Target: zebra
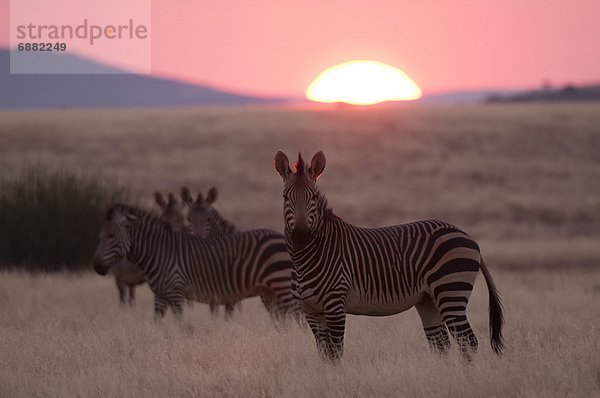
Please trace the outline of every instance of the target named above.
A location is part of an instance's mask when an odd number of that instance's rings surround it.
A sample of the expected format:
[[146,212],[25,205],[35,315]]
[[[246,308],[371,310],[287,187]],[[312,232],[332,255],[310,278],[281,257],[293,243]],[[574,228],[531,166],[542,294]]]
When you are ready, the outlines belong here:
[[440,353],[448,352],[450,344],[448,329],[457,342],[464,357],[469,360],[479,344],[466,316],[466,308],[478,271],[483,273],[489,291],[489,324],[492,349],[500,355],[504,345],[502,334],[503,310],[498,291],[480,253],[478,244],[468,235],[453,225],[437,220],[429,220],[379,228],[364,228],[355,226],[334,215],[316,184],[325,167],[325,157],[322,151],[315,154],[308,168],[299,152],[294,172],[290,169],[288,157],[279,150],[275,156],[275,168],[284,181],[283,204],[286,243],[293,263],[292,276],[292,294],[296,297],[316,340],[318,351],[324,359],[338,363],[343,354],[346,314],[377,316],[394,315],[416,306],[430,349]]
[[[233,234],[237,232],[236,226],[231,222],[222,217],[218,211],[212,205],[217,201],[218,192],[214,186],[209,190],[206,200],[200,191],[198,194],[196,200],[194,200],[188,187],[181,187],[181,201],[189,207],[187,218],[195,235],[204,238],[224,237]],[[225,311],[226,318],[230,318],[233,314],[238,303],[234,304],[225,304]],[[218,312],[218,306],[210,303],[210,308],[211,314],[216,315]]]
[[143,210],[122,204],[117,204],[109,207],[94,259],[94,270],[103,276],[116,264],[124,258],[141,268],[148,283],[155,296],[155,314],[157,318],[165,316],[168,305],[178,317],[182,312],[182,304],[185,299],[214,304],[232,304],[247,297],[260,296],[272,317],[276,319],[294,314],[296,303],[290,291],[291,263],[283,235],[266,229],[241,232],[228,237],[205,239],[174,229],[166,222]]
[[182,201],[178,201],[172,193],[169,193],[168,202],[165,199],[161,192],[156,191],[154,195],[156,204],[162,209],[161,219],[171,226],[171,228],[183,231],[193,232],[192,225],[188,222],[187,213],[188,207],[186,203]]
[[[119,293],[119,297],[121,304],[126,304],[133,305],[135,302],[135,294],[136,286],[140,285],[146,282],[143,272],[138,266],[129,262],[124,258],[115,266],[111,269]],[[168,223],[174,228],[190,228],[184,227],[187,223],[184,213],[185,208],[171,193],[167,202],[161,192],[155,192],[155,200],[162,211],[161,218]]]
[[212,205],[217,201],[218,192],[214,186],[209,190],[206,199],[199,192],[195,201],[188,188],[182,186],[181,193],[181,199],[189,207],[187,218],[195,235],[206,238],[218,237],[230,235],[237,232],[236,225],[222,217],[218,211]]

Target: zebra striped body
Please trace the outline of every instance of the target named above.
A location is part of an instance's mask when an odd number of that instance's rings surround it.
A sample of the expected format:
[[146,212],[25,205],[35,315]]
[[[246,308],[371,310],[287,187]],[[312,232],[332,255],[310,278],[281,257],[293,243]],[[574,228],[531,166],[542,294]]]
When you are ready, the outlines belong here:
[[103,274],[124,257],[141,268],[155,296],[155,312],[163,316],[168,305],[177,313],[181,312],[184,299],[194,300],[210,304],[233,304],[247,297],[260,296],[270,312],[276,316],[285,315],[296,307],[290,291],[291,264],[283,236],[271,230],[254,230],[220,238],[203,239],[184,232],[175,231],[162,221],[141,210],[123,205],[115,205],[110,210],[101,235],[101,241],[96,253],[95,268],[98,273]]
[[141,269],[137,266],[128,262],[125,258],[111,269],[119,294],[120,302],[123,304],[130,303],[128,304],[133,305],[135,301],[135,292],[136,286],[140,285],[146,282],[144,275]]
[[[181,197],[183,201],[189,208],[187,217],[194,235],[205,238],[216,238],[229,236],[237,232],[235,225],[221,216],[219,212],[212,206],[217,199],[218,191],[214,186],[210,189],[206,199],[205,199],[200,191],[195,201],[192,197],[190,191],[187,187],[182,187],[181,193]],[[238,303],[225,305],[225,314],[228,318],[232,316]],[[215,316],[218,312],[218,305],[210,304],[210,311]]]
[[[117,287],[121,304],[126,304],[127,302],[132,306],[135,301],[135,292],[136,286],[140,285],[146,282],[143,272],[139,267],[127,261],[127,259],[124,259],[111,269],[115,279],[115,283]],[[155,199],[156,202],[162,210],[161,219],[170,224],[173,228],[180,229],[189,229],[191,232],[191,226],[187,225],[184,214],[184,206],[174,198],[173,194],[169,194],[168,202],[160,192],[155,192]]]
[[318,153],[307,170],[300,155],[294,174],[289,168],[287,156],[280,152],[275,157],[276,168],[284,179],[284,213],[286,242],[293,262],[292,290],[300,305],[314,334],[320,352],[326,359],[339,360],[342,356],[346,314],[381,316],[396,314],[416,307],[423,324],[424,331],[432,348],[444,352],[448,349],[449,339],[446,327],[456,339],[466,357],[477,348],[477,340],[466,318],[466,308],[478,271],[482,268],[490,294],[490,321],[492,348],[499,353],[502,348],[502,310],[498,294],[490,275],[482,261],[478,245],[471,237],[459,229],[445,222],[432,220],[379,228],[363,228],[352,225],[334,215],[316,186],[316,181],[326,165],[323,153]]
[[469,236],[452,225],[439,221],[431,220],[381,228],[360,228],[345,222],[331,213],[322,226],[302,248],[297,249],[294,240],[287,234],[292,259],[299,289],[299,298],[307,311],[324,312],[327,295],[319,294],[312,286],[317,284],[321,292],[328,292],[328,295],[344,294],[346,312],[350,314],[378,316],[392,315],[409,309],[422,300],[424,295],[430,295],[437,303],[443,297],[448,297],[448,290],[443,289],[444,285],[455,283],[457,272],[461,272],[459,280],[471,282],[470,290],[479,270],[480,256],[478,246]]

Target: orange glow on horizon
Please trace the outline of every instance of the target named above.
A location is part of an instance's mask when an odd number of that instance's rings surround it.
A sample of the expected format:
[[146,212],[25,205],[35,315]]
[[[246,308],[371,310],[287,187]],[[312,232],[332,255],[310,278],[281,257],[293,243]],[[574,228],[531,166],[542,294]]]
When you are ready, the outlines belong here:
[[368,60],[356,60],[338,64],[323,71],[311,84],[306,91],[306,96],[309,100],[328,103],[341,102],[357,105],[371,105],[386,101],[414,100],[420,98],[422,94],[421,90],[413,80],[401,70],[390,65],[376,61]]

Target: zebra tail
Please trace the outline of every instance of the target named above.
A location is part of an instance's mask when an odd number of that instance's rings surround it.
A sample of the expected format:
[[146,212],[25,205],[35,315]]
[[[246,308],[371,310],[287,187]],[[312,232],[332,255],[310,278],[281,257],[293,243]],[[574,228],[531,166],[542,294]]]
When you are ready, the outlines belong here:
[[498,355],[501,355],[504,345],[504,339],[502,333],[502,329],[504,321],[503,308],[499,293],[486,265],[482,257],[481,260],[481,269],[487,285],[489,294],[489,323],[491,347]]

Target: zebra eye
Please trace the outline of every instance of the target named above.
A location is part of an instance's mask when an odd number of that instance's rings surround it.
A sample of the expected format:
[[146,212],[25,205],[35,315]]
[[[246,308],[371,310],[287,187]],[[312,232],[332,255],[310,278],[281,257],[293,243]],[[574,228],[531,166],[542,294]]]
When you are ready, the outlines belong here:
[[115,238],[115,234],[111,233],[109,233],[108,236],[109,239],[111,239]]
[[289,200],[289,197],[287,195],[283,194],[282,196],[284,200],[287,200],[285,201]]

